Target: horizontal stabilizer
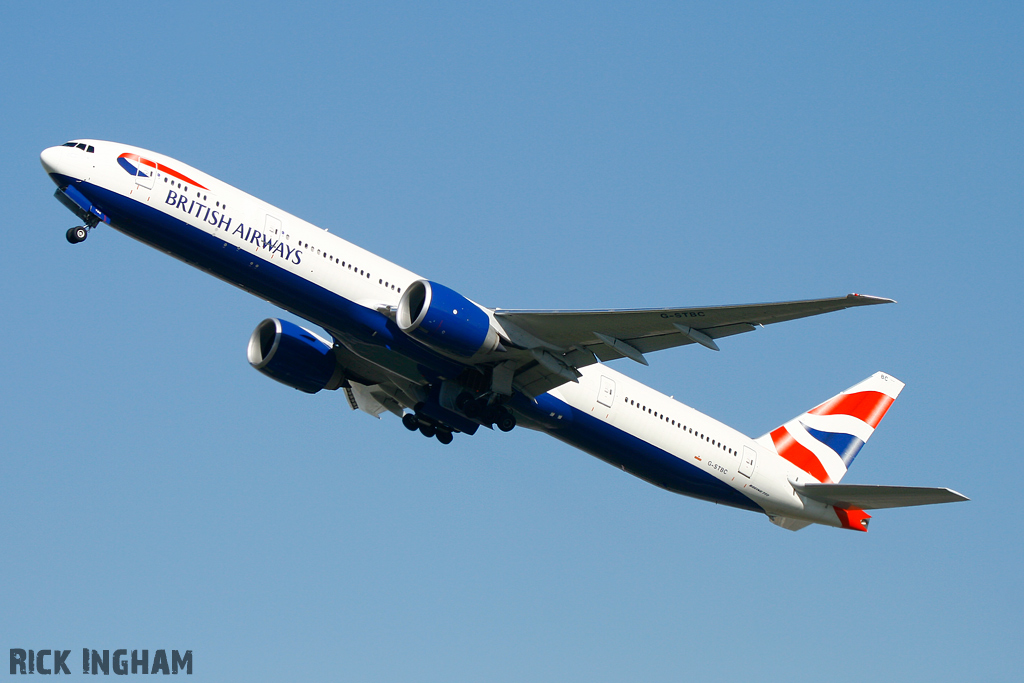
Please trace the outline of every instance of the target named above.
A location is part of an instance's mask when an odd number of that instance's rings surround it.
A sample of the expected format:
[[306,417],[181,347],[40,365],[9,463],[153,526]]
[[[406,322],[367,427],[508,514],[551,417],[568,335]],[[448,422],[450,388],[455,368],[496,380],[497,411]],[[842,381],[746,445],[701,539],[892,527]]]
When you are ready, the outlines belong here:
[[839,484],[794,484],[794,489],[800,494],[810,499],[843,509],[879,509],[967,501],[968,498],[948,488],[940,488]]

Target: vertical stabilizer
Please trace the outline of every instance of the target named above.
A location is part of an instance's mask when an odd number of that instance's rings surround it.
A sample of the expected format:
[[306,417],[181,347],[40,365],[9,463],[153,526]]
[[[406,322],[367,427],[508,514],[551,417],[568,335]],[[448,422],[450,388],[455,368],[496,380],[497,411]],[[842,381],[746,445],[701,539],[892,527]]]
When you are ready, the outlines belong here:
[[890,406],[904,387],[903,383],[887,374],[879,372],[865,380],[761,437],[756,441],[772,450],[810,475],[819,482],[839,482]]

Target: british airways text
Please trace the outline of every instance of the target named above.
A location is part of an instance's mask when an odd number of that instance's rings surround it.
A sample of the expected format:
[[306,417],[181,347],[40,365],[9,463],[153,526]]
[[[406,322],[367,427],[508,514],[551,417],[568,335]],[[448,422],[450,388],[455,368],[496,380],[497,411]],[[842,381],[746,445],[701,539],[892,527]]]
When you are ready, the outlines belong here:
[[230,230],[232,235],[239,235],[242,240],[254,244],[258,249],[262,248],[268,251],[270,256],[278,255],[285,260],[297,265],[301,263],[302,250],[294,249],[281,240],[275,239],[241,223],[231,230],[232,218],[227,216],[224,212],[212,208],[173,190],[169,190],[165,203],[181,210],[187,214],[226,231]]

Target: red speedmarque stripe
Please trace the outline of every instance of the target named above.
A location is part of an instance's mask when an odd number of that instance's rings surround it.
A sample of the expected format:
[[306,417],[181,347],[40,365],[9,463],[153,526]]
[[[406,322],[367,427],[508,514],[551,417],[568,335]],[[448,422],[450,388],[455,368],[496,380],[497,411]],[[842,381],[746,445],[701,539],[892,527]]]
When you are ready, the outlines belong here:
[[123,153],[118,157],[129,159],[150,167],[193,185],[201,189],[208,190],[206,187],[178,172],[166,166],[150,160],[143,158],[136,154],[132,153]]
[[820,482],[829,483],[831,480],[821,462],[815,454],[797,442],[784,426],[776,429],[770,434],[779,455],[817,479]]
[[848,415],[858,418],[875,429],[895,399],[881,392],[869,391],[850,394],[842,394],[828,401],[809,411],[810,414],[819,415]]

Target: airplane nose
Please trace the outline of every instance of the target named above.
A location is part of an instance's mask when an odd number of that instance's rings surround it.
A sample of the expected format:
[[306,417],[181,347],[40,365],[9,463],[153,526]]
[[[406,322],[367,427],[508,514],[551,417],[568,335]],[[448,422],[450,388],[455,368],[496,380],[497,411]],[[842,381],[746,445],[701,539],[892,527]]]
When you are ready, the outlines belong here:
[[57,168],[59,164],[59,158],[61,154],[61,147],[50,147],[42,151],[40,155],[40,160],[45,171],[49,174],[57,173],[58,172]]

